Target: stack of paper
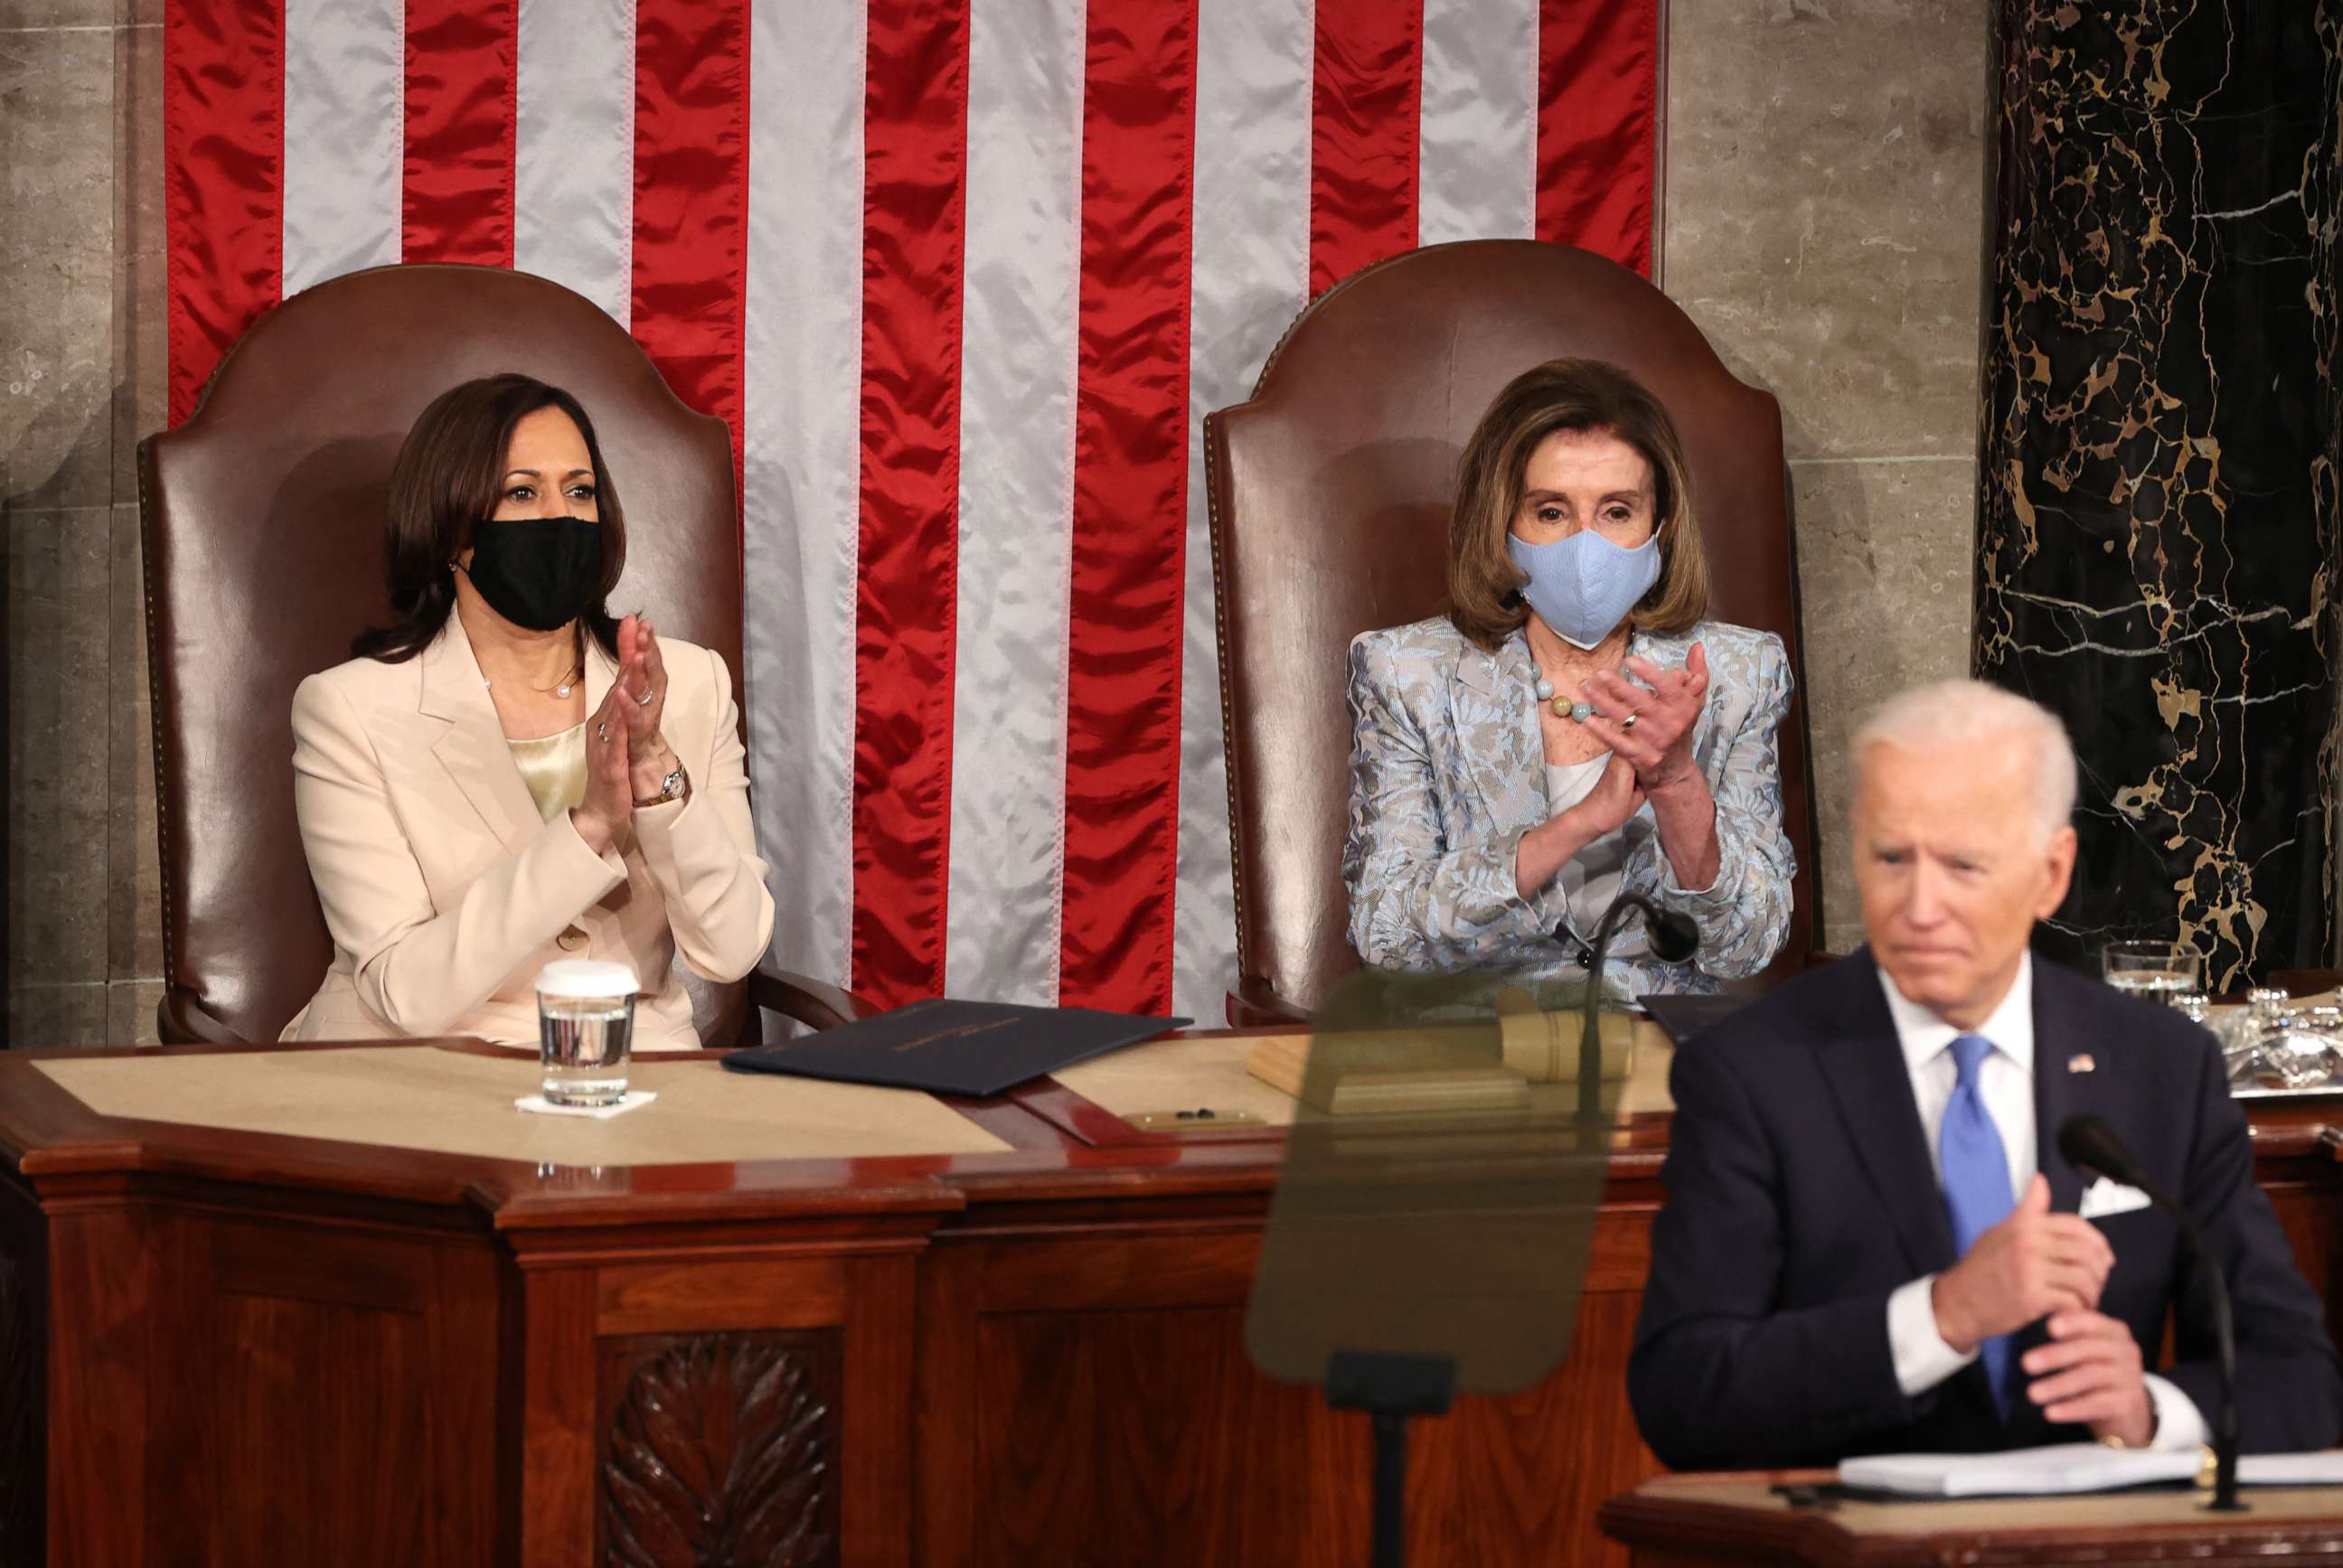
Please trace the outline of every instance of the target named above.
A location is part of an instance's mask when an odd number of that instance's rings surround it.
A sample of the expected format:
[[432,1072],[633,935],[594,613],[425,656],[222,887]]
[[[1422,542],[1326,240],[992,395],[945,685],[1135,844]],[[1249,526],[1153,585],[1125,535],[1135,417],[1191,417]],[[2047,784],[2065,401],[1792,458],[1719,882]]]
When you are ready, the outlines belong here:
[[2193,1480],[2203,1458],[2200,1450],[2120,1450],[2096,1443],[2069,1443],[1982,1454],[1892,1454],[1849,1460],[1839,1467],[1839,1483],[1848,1487],[1912,1495],[1952,1498],[1989,1495],[2043,1495],[2088,1493],[2158,1483]]
[[[2081,1493],[2197,1479],[2207,1460],[2206,1450],[2119,1450],[2094,1443],[2070,1443],[1983,1454],[1895,1454],[1851,1460],[1839,1466],[1838,1480],[1845,1487],[1914,1496],[1944,1498]],[[2343,1485],[2343,1450],[2300,1453],[2245,1456],[2239,1462],[2240,1484],[2265,1486]]]

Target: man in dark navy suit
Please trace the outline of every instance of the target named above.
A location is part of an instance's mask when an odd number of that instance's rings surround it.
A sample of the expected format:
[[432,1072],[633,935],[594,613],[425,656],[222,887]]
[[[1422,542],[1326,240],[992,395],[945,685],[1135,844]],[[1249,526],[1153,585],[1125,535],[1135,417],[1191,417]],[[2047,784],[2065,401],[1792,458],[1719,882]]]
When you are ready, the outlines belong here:
[[[2241,1442],[2247,1452],[2320,1449],[2343,1439],[2343,1382],[2323,1315],[2253,1174],[2248,1136],[2211,1037],[2179,1015],[2028,957],[2029,932],[2061,904],[2074,863],[2075,759],[2059,721],[2024,699],[1974,682],[1950,682],[1896,698],[1857,733],[1854,849],[1868,947],[1788,985],[1684,1046],[1672,1068],[1676,1116],[1628,1385],[1644,1438],[1675,1468],[1820,1465],[1869,1452],[1970,1452],[2099,1438],[2137,1447],[2201,1444],[2218,1395],[2212,1317],[2174,1225],[2132,1190],[2086,1180],[2057,1153],[2056,1129],[2076,1112],[2104,1117],[2156,1182],[2187,1207],[2225,1272],[2235,1306]],[[2153,1372],[2169,1311],[2177,1314],[2174,1362]]]

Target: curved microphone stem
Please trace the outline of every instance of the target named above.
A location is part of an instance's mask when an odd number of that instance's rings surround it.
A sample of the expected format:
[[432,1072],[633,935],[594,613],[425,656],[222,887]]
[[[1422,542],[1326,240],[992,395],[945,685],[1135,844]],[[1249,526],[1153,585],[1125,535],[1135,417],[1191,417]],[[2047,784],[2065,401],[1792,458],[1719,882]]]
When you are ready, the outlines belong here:
[[2225,1274],[2186,1208],[2149,1181],[2111,1127],[2097,1116],[2080,1114],[2068,1117],[2057,1131],[2058,1151],[2077,1170],[2135,1188],[2173,1221],[2210,1296],[2216,1335],[2220,1392],[2212,1428],[2216,1464],[2215,1493],[2209,1509],[2225,1512],[2239,1511],[2237,1471],[2239,1440],[2233,1307]]
[[2190,1217],[2180,1205],[2151,1191],[2149,1195],[2172,1216],[2188,1246],[2211,1297],[2221,1384],[2213,1431],[2216,1474],[2214,1497],[2208,1508],[2218,1512],[2240,1511],[2237,1474],[2239,1435],[2236,1392],[2236,1350],[2233,1309],[2226,1278]]
[[1640,895],[1623,892],[1604,913],[1594,932],[1582,1010],[1577,1115],[1583,1122],[1601,1120],[1600,1099],[1602,1052],[1599,1030],[1604,969],[1612,940],[1627,913],[1641,910],[1651,920],[1657,920],[1657,911]]

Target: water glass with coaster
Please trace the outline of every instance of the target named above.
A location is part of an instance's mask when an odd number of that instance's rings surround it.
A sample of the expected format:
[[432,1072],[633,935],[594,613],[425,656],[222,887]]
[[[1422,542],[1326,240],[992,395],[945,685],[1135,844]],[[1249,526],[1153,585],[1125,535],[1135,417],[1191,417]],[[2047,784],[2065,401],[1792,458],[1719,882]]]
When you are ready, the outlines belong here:
[[591,960],[566,960],[548,964],[538,977],[543,1100],[557,1108],[597,1108],[618,1105],[627,1097],[631,1032],[639,981],[633,970],[624,964]]

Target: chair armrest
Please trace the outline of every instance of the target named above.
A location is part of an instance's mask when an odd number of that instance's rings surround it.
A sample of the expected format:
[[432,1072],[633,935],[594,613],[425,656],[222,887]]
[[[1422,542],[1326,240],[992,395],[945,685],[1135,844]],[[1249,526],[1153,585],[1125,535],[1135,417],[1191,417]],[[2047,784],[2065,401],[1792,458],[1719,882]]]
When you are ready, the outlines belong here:
[[[156,1009],[157,1043],[164,1045],[227,1045],[246,1043],[205,1010],[193,991],[167,985]],[[119,1045],[128,1041],[109,1041]]]
[[883,1011],[879,1006],[848,990],[788,970],[769,971],[761,969],[750,971],[746,980],[749,999],[753,1006],[790,1019],[816,1030],[830,1028]]
[[1227,993],[1225,1011],[1229,1026],[1241,1029],[1283,1023],[1310,1023],[1312,1012],[1280,995],[1265,978],[1241,976],[1235,988]]

